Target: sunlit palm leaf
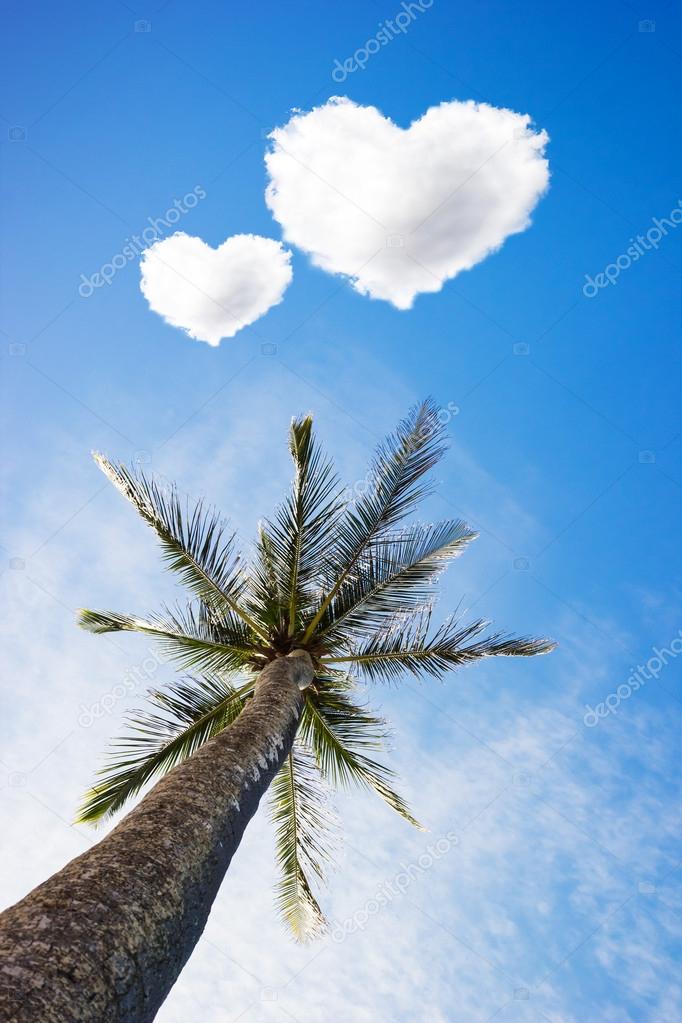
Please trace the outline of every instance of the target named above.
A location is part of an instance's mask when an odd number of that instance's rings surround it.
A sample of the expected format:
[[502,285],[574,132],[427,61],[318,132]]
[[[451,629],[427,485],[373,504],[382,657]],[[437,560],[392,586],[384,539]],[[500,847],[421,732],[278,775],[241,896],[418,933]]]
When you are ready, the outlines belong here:
[[325,868],[333,862],[334,838],[336,819],[329,805],[328,790],[321,778],[313,756],[300,740],[296,740],[291,753],[273,781],[271,788],[271,816],[276,828],[276,855],[280,873],[276,893],[279,912],[297,940],[305,941],[321,934],[326,928],[326,921],[311,887],[311,880],[314,875],[319,882],[325,879]]
[[[231,610],[244,617],[239,601],[245,585],[245,578],[240,559],[234,549],[235,534],[227,532],[226,524],[216,512],[205,507],[201,500],[192,506],[188,500],[182,501],[174,484],[166,489],[140,472],[134,472],[121,465],[115,465],[97,452],[93,457],[100,468],[158,535],[165,560],[171,570],[178,572],[185,585],[206,604],[220,611]],[[249,618],[248,624],[261,638],[265,635],[258,623]]]
[[321,558],[329,542],[329,536],[334,530],[335,519],[342,507],[338,478],[331,463],[323,454],[312,433],[312,416],[292,420],[289,436],[289,446],[295,469],[291,492],[265,527],[271,565],[277,579],[280,596],[286,606],[288,635],[292,635],[296,629],[301,615],[308,607],[313,595],[311,584],[319,578]]
[[461,519],[423,526],[413,526],[381,539],[367,548],[352,574],[348,577],[327,609],[318,626],[317,635],[326,642],[343,640],[358,632],[367,633],[386,623],[387,616],[414,611],[429,605],[435,595],[435,580],[448,562],[458,556],[478,536]]
[[258,618],[273,635],[282,635],[286,630],[286,620],[288,612],[287,602],[281,590],[276,568],[272,541],[264,524],[259,522],[257,539],[248,582],[248,590],[245,594],[243,600],[248,611]]
[[395,811],[411,824],[419,829],[424,830],[411,813],[403,798],[391,787],[396,775],[390,769],[367,755],[368,750],[382,751],[388,733],[384,719],[371,714],[363,707],[357,705],[342,691],[332,683],[320,689],[320,693],[307,693],[300,732],[315,754],[317,762],[324,776],[334,784],[349,787],[357,785],[372,789]]
[[413,408],[394,433],[380,445],[370,468],[369,485],[358,499],[348,506],[344,515],[339,518],[325,561],[325,570],[327,574],[326,594],[306,629],[305,638],[309,639],[314,633],[327,608],[369,545],[413,511],[419,501],[431,491],[431,485],[422,478],[440,459],[445,449],[443,441],[444,429],[440,419],[438,406],[429,400]]
[[440,678],[445,672],[483,658],[493,656],[533,656],[550,652],[556,645],[548,640],[505,636],[499,633],[480,637],[490,623],[482,619],[463,626],[454,620],[444,623],[432,636],[428,635],[429,615],[423,615],[411,625],[397,621],[392,627],[379,631],[359,645],[349,654],[325,659],[331,665],[348,664],[359,668],[369,680],[396,681],[407,671],[418,677],[429,676]]
[[156,711],[138,711],[128,719],[130,734],[113,744],[110,763],[98,773],[100,779],[86,795],[77,817],[78,822],[97,822],[116,813],[151,780],[167,772],[233,721],[244,707],[244,701],[253,694],[253,681],[236,688],[224,677],[211,676],[206,678],[175,681],[166,691],[149,693],[149,699]]
[[95,633],[104,633],[116,631],[129,631],[148,635],[157,640],[167,655],[178,662],[185,669],[199,669],[205,672],[217,672],[235,670],[253,662],[257,648],[251,645],[241,629],[221,628],[208,616],[190,606],[183,612],[166,610],[165,616],[153,614],[145,618],[112,612],[82,609],[78,612],[77,619],[79,625],[88,631]]

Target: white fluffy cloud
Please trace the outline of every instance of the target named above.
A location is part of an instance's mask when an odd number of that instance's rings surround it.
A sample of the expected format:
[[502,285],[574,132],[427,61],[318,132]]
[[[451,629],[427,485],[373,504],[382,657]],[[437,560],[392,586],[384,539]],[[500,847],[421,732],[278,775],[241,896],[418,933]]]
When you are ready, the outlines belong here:
[[530,214],[549,182],[548,164],[543,154],[549,136],[532,128],[530,116],[473,102],[451,101],[432,107],[406,130],[399,127],[374,107],[359,106],[346,98],[334,98],[308,113],[296,112],[286,125],[271,132],[272,146],[265,159],[270,178],[265,198],[287,241],[309,253],[314,263],[328,272],[348,276],[357,291],[407,310],[419,293],[439,291],[446,280],[471,267],[500,246],[509,235],[522,231],[530,224]]
[[141,261],[141,289],[151,308],[173,326],[182,328],[192,338],[217,346],[223,338],[233,337],[239,330],[255,321],[280,301],[292,278],[291,255],[279,242],[251,234],[234,235],[214,249],[199,238],[180,232],[156,243],[146,250]]

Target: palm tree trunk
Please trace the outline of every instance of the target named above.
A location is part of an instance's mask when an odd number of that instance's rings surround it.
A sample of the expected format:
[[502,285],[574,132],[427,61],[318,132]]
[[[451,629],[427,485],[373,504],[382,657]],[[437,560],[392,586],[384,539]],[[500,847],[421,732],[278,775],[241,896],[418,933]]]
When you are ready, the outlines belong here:
[[212,904],[227,869],[259,801],[291,749],[303,705],[301,690],[313,680],[313,666],[307,654],[300,651],[270,663],[260,674],[254,695],[236,721],[163,778],[109,835],[0,916],[0,1020],[12,1023],[145,1023],[152,1020],[201,936]]

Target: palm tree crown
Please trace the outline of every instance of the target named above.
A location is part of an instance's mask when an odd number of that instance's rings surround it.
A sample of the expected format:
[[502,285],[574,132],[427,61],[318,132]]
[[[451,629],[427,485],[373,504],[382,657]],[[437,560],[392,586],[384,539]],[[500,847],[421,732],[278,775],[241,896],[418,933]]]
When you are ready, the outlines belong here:
[[258,673],[269,661],[295,650],[307,650],[317,671],[304,695],[304,707],[294,747],[271,787],[279,875],[278,900],[280,911],[298,939],[321,932],[326,924],[313,890],[333,854],[334,817],[327,798],[329,787],[357,785],[371,788],[412,825],[420,826],[393,787],[393,772],[374,757],[385,747],[386,723],[359,701],[361,681],[396,682],[408,671],[417,677],[434,676],[489,655],[529,656],[549,652],[550,641],[489,634],[483,619],[464,624],[452,617],[433,630],[430,623],[437,574],[477,536],[459,519],[426,525],[402,524],[431,488],[426,475],[444,453],[444,432],[435,403],[428,401],[414,408],[377,450],[363,494],[349,501],[332,467],[315,440],[310,415],[292,421],[288,443],[295,468],[291,491],[271,519],[260,525],[253,555],[247,564],[235,550],[235,538],[214,510],[181,499],[176,488],[164,489],[152,479],[95,455],[98,465],[156,532],[168,567],[178,574],[193,596],[188,605],[144,617],[81,609],[78,622],[91,632],[134,631],[154,637],[190,676],[149,694],[150,708],[131,717],[129,734],[114,745],[111,759],[86,797],[77,819],[93,822],[115,813],[134,795],[233,722],[253,693]]

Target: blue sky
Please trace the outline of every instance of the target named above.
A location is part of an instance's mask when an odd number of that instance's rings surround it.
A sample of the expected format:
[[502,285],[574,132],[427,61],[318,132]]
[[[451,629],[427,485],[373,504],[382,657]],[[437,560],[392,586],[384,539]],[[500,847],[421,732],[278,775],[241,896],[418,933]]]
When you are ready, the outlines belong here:
[[[349,480],[360,480],[371,448],[416,399],[428,394],[455,411],[448,426],[453,445],[427,516],[465,515],[482,538],[444,581],[443,608],[458,601],[513,631],[553,635],[561,646],[550,659],[474,669],[436,685],[377,695],[396,725],[396,760],[413,803],[437,838],[455,830],[458,845],[356,934],[306,951],[288,945],[271,910],[268,822],[253,824],[198,951],[158,1019],[322,1019],[354,1002],[357,1020],[643,1021],[681,1018],[682,992],[672,967],[680,952],[679,666],[671,655],[660,672],[590,729],[582,717],[680,634],[679,232],[674,228],[591,299],[582,288],[679,204],[680,16],[673,3],[538,4],[434,4],[340,85],[331,74],[401,8],[396,4],[193,4],[172,0],[153,11],[125,3],[10,6],[2,57],[3,289],[1,335],[5,500],[2,545],[6,728],[0,794],[8,846],[3,898],[8,904],[92,841],[92,833],[67,824],[104,744],[140,693],[128,694],[90,728],[81,715],[146,656],[145,644],[98,641],[74,628],[72,609],[82,604],[144,611],[169,592],[149,537],[89,462],[93,447],[125,461],[135,458],[217,503],[246,532],[270,510],[288,476],[284,431],[292,414],[313,409],[321,434]],[[282,232],[264,202],[266,137],[272,129],[338,94],[378,109],[403,128],[442,101],[474,99],[528,114],[547,134],[551,181],[527,231],[405,312],[357,293],[293,248],[293,281],[281,304],[217,348],[192,341],[148,310],[134,259],[87,299],[77,289],[149,223],[198,185],[207,193],[179,226],[215,246],[230,235],[253,232],[278,240]],[[364,799],[349,806],[348,847],[329,896],[336,919],[347,919],[428,845]]]

